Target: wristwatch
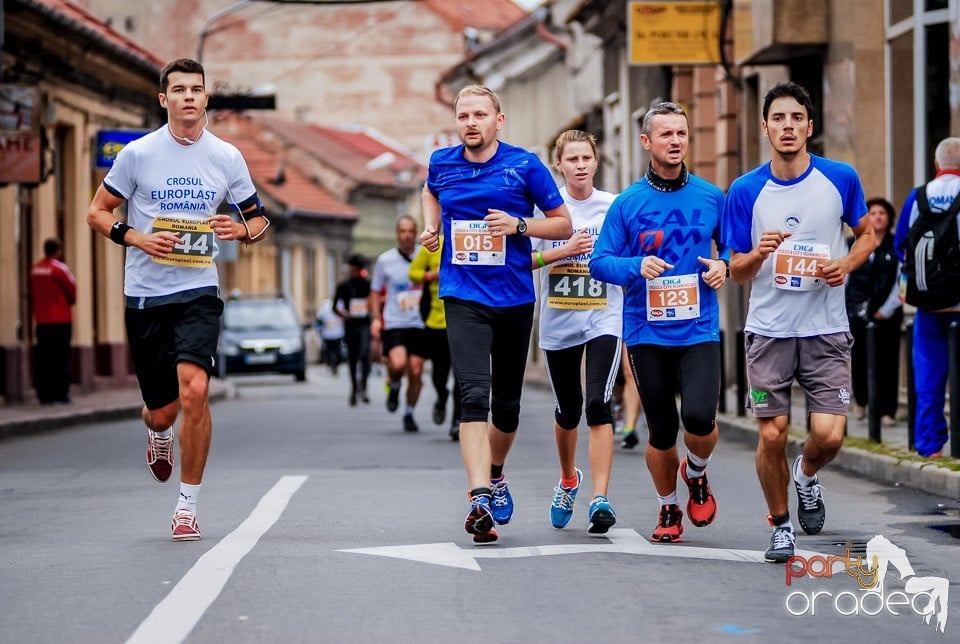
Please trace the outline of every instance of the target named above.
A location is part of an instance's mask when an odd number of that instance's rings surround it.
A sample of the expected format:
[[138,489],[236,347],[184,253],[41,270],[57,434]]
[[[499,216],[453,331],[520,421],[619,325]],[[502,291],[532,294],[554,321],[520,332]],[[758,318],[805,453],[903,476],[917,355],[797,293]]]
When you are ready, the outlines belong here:
[[518,220],[517,228],[516,233],[518,235],[523,235],[527,230],[527,224],[524,218],[517,218]]

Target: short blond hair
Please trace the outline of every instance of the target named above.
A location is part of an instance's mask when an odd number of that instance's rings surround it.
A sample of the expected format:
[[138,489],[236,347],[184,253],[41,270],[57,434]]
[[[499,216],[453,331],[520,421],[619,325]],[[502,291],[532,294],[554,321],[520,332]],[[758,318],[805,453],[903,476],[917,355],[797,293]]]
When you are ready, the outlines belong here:
[[465,96],[479,96],[486,97],[490,99],[497,113],[501,113],[501,105],[500,100],[496,93],[484,86],[478,85],[468,85],[461,89],[458,93],[454,103],[454,109],[456,110],[460,99]]

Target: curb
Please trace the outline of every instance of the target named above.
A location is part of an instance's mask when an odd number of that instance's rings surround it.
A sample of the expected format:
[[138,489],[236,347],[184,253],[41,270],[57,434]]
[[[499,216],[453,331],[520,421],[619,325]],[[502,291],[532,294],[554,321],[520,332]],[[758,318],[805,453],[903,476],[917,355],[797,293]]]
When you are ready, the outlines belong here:
[[[43,415],[15,420],[0,424],[0,440],[21,436],[25,436],[68,428],[83,424],[101,423],[139,418],[143,405],[141,400],[135,402],[125,403],[106,408],[78,410],[65,409],[61,412],[48,412]],[[215,388],[211,386],[209,398],[212,404],[233,396],[233,388],[229,384]]]
[[[896,486],[901,485],[951,499],[960,499],[960,472],[941,467],[933,462],[921,462],[898,458],[889,455],[873,453],[859,448],[844,446],[831,464],[845,470]],[[757,429],[752,419],[742,419],[723,414],[718,414],[717,423],[723,438],[756,444],[757,440]],[[793,457],[800,452],[805,438],[791,433],[788,439],[788,454]]]

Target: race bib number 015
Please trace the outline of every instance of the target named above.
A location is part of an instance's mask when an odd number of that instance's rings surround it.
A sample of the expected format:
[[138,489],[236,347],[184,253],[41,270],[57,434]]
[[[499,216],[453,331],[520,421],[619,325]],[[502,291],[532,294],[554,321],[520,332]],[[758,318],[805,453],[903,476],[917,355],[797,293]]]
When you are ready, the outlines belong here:
[[647,281],[647,321],[666,321],[694,319],[700,317],[699,286],[699,277],[696,273],[677,276],[662,276]]
[[486,222],[480,221],[469,221],[453,220],[451,224],[451,234],[453,238],[452,263],[466,265],[505,265],[505,244],[504,237],[494,237],[488,228]]
[[819,289],[825,282],[821,269],[823,264],[830,260],[830,246],[826,244],[818,244],[785,240],[775,252],[774,259],[773,286],[779,289],[797,291],[809,291]]
[[560,265],[552,265],[549,269],[547,303],[548,307],[559,309],[586,310],[607,308],[607,296],[605,283],[590,278],[588,265],[580,263],[569,263]]
[[181,241],[175,245],[171,253],[164,258],[150,257],[153,261],[160,264],[191,268],[207,268],[213,266],[214,238],[213,230],[206,220],[201,220],[182,218],[157,218],[154,221],[151,233],[164,231],[177,233]]

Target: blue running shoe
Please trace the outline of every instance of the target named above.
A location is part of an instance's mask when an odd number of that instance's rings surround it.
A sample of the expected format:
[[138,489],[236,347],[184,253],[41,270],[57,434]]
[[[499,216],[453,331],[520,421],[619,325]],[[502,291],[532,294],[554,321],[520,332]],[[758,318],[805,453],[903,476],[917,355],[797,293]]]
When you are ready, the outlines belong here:
[[616,524],[616,514],[606,497],[602,496],[598,496],[594,498],[589,507],[589,519],[588,532],[592,534],[606,534],[609,528]]
[[508,488],[508,481],[502,476],[497,480],[491,479],[492,500],[491,505],[492,516],[497,525],[504,525],[508,523],[512,517],[514,506],[513,500]]
[[465,521],[465,531],[473,536],[474,542],[479,544],[495,542],[499,537],[494,527],[493,517],[490,507],[490,496],[479,494],[471,497],[471,506]]
[[563,487],[559,481],[555,489],[555,494],[550,509],[550,514],[551,522],[554,528],[561,529],[567,525],[572,517],[574,510],[574,504],[582,479],[582,471],[576,468],[577,482],[576,486],[569,488]]

